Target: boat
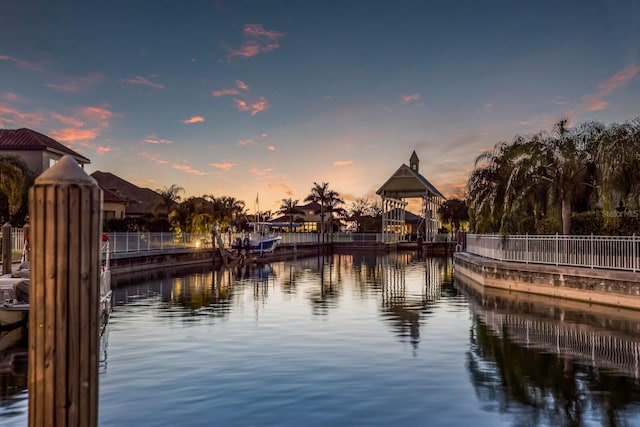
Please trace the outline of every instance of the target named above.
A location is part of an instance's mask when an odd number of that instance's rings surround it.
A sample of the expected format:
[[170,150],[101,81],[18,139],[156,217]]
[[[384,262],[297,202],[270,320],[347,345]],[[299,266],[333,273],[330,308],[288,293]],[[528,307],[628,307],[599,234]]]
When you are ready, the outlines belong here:
[[281,238],[280,236],[276,236],[271,233],[272,224],[267,222],[253,222],[248,225],[253,228],[253,232],[249,233],[245,233],[244,237],[237,237],[235,241],[231,246],[233,250],[242,255],[259,253],[260,254],[273,252]]
[[[29,276],[28,248],[26,244],[22,262],[14,272],[0,276],[0,330],[10,330],[27,324],[29,308]],[[103,233],[101,250],[102,260],[99,282],[100,331],[103,331],[109,319],[111,312],[111,294],[109,239],[107,235]]]

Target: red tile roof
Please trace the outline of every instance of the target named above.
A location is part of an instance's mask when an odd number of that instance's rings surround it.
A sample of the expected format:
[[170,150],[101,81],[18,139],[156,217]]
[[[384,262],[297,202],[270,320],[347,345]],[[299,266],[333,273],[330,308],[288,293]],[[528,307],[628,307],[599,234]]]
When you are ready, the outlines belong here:
[[19,129],[0,129],[0,149],[11,150],[30,150],[51,151],[63,155],[70,155],[76,159],[79,163],[90,163],[91,160],[74,151],[55,140],[45,135],[27,128]]
[[145,214],[153,214],[166,215],[167,211],[163,197],[151,189],[139,187],[111,173],[107,172],[95,171],[91,175],[98,183],[103,190],[107,190],[126,201],[125,216],[141,216]]

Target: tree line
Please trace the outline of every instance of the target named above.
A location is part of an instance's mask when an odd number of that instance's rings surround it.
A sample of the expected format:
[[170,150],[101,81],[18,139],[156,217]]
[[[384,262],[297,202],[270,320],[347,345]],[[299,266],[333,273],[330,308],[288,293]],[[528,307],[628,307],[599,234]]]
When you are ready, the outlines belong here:
[[571,128],[566,117],[555,123],[550,132],[542,131],[528,135],[516,135],[511,142],[499,142],[491,149],[478,156],[467,185],[470,226],[471,231],[480,233],[497,232],[501,233],[566,234],[632,234],[640,231],[638,214],[640,210],[640,117],[624,123],[604,125],[598,122],[584,122]]

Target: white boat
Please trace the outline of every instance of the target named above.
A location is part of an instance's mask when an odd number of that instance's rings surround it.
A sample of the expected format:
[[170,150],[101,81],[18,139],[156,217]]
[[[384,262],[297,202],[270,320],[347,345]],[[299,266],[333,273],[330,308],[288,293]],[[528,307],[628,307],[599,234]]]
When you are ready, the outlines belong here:
[[[17,270],[11,273],[0,276],[0,329],[11,329],[26,324],[28,320],[29,304],[28,298],[29,278],[29,262],[23,262]],[[100,327],[100,331],[102,332],[107,323],[111,313],[111,293],[109,245],[108,235],[102,234],[102,264],[100,274],[99,286]],[[28,252],[28,245],[24,250]],[[27,259],[24,255],[22,259]]]
[[245,234],[244,238],[237,237],[235,243],[230,246],[239,253],[255,254],[258,253],[269,253],[274,251],[281,237],[273,235],[270,231],[273,224],[266,222],[254,222],[248,224],[253,228],[253,232]]

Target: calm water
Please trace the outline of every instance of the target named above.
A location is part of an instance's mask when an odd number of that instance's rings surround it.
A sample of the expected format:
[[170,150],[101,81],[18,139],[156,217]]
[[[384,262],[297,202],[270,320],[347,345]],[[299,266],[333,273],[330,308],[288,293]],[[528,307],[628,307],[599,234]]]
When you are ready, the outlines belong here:
[[[458,425],[640,425],[640,382],[639,377],[640,315],[632,313],[529,296],[481,292],[453,278],[450,259],[416,260],[413,254],[372,255],[338,255],[216,272],[202,272],[143,282],[118,289],[113,316],[103,342],[100,382],[100,426],[221,426]],[[17,356],[13,372],[1,374],[0,426],[26,426],[26,367]]]

